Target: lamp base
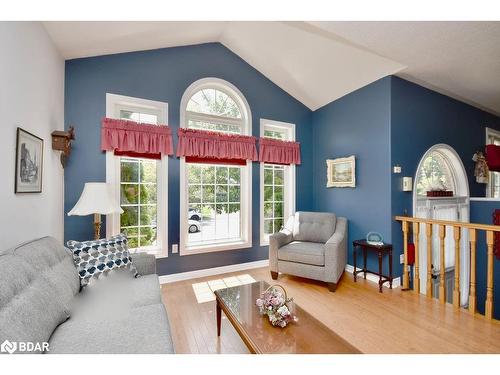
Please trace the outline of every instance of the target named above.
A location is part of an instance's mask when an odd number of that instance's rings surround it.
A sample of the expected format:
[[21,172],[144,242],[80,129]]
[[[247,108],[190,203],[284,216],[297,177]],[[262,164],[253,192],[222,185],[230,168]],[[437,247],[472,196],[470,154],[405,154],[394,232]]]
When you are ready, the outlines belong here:
[[101,215],[99,214],[94,214],[94,234],[95,240],[101,239],[100,238],[101,220]]

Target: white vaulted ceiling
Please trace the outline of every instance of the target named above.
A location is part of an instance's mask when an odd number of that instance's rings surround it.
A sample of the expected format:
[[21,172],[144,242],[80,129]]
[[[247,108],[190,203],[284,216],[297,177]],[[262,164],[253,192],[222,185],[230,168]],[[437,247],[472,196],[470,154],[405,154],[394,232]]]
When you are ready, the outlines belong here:
[[45,27],[62,55],[66,59],[219,41],[291,95],[313,110],[387,75],[395,74],[428,87],[495,113],[500,113],[500,48],[500,22],[259,22],[91,22],[44,22]]

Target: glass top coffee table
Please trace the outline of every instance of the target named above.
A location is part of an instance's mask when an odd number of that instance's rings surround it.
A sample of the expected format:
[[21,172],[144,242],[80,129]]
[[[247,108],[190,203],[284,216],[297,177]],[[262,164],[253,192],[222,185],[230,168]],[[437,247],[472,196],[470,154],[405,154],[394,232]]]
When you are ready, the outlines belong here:
[[294,306],[294,311],[299,321],[288,324],[286,328],[273,327],[266,316],[261,316],[255,302],[270,285],[265,282],[259,282],[222,289],[215,291],[217,310],[217,333],[220,337],[221,323],[221,312],[223,311],[246,345],[251,353],[274,353],[281,354],[304,353],[329,353],[333,354],[360,353],[359,351],[335,333],[296,304]]

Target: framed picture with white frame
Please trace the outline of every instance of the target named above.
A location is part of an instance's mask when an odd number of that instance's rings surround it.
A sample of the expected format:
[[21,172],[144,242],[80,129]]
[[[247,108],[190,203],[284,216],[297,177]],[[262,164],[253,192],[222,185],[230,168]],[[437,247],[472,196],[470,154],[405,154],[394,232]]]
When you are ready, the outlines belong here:
[[333,159],[327,159],[326,163],[327,165],[327,187],[356,187],[355,170],[355,156],[353,155],[348,157]]

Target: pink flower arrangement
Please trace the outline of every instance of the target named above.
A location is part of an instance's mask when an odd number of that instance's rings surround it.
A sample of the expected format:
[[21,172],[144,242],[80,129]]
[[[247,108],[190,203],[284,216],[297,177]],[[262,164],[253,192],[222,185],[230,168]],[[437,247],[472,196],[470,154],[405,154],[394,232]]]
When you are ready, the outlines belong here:
[[270,287],[263,293],[261,297],[255,301],[261,315],[267,315],[270,321],[273,326],[278,326],[282,328],[286,327],[287,324],[298,320],[292,313],[287,305],[291,303],[294,300],[286,298],[286,291],[285,296],[278,290],[274,287]]

